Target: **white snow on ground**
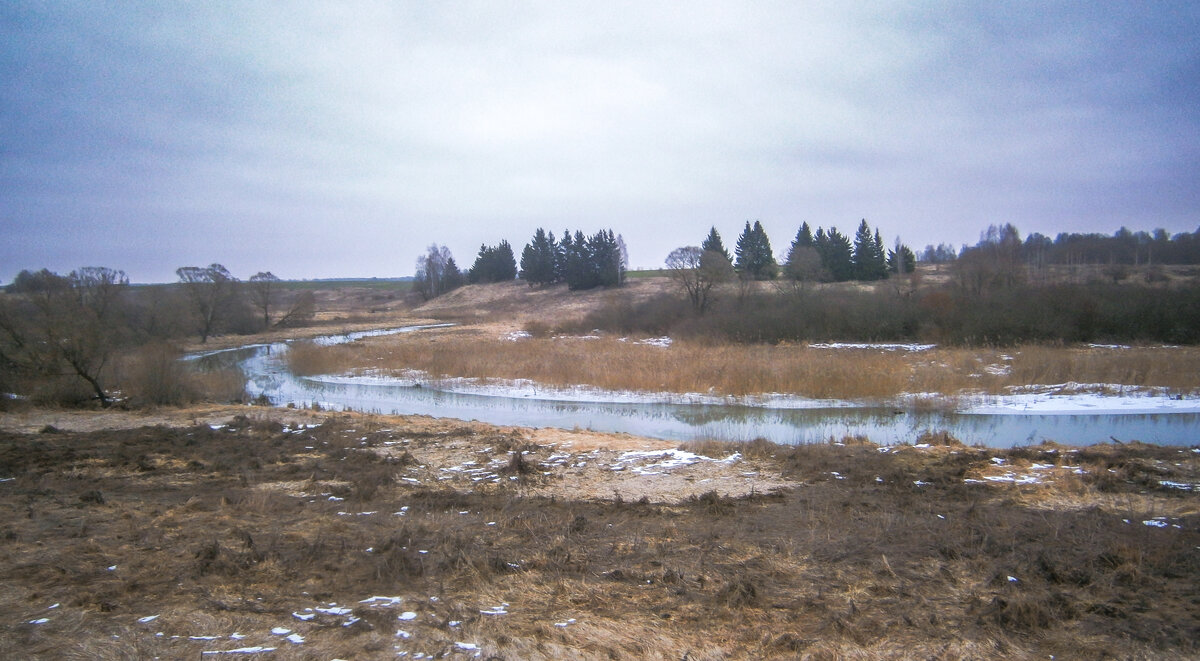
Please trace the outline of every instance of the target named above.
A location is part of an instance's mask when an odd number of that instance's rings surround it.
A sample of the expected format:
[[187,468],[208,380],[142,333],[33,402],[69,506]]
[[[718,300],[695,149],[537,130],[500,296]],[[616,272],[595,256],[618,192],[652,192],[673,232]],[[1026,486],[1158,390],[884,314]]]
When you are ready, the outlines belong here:
[[808,344],[809,348],[816,349],[860,349],[890,351],[900,351],[917,352],[926,351],[935,348],[937,344],[899,343],[855,343],[834,342],[830,343],[818,343]]
[[[630,470],[641,475],[658,475],[663,471],[704,461],[710,462],[733,463],[741,459],[741,453],[735,453],[723,459],[718,460],[688,452],[679,450],[664,450],[660,451],[630,451],[622,453],[612,465],[611,470],[615,471]],[[635,462],[655,459],[662,459],[653,463],[640,465]]]
[[[671,346],[673,342],[672,338],[666,336],[663,337],[649,338],[634,341],[633,343],[639,345],[655,346],[657,347],[666,348]],[[624,338],[624,337],[617,340],[621,342],[629,342],[629,338]]]
[[274,651],[278,648],[273,647],[255,646],[249,646],[251,647],[246,647],[229,650],[221,650],[203,651],[202,655],[235,654],[254,654]]

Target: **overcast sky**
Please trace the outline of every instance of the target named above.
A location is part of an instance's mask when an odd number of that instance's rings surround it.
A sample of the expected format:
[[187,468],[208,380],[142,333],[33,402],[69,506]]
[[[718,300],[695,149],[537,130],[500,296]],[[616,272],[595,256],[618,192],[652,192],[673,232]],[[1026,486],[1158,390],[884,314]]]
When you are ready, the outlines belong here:
[[131,2],[6,0],[0,14],[0,282],[29,267],[67,272],[84,264],[122,268],[136,282],[173,281],[176,267],[221,262],[242,279],[264,269],[284,278],[412,275],[415,259],[430,242],[447,245],[465,269],[482,244],[508,239],[519,253],[536,228],[611,229],[625,237],[632,266],[658,267],[672,248],[698,242],[715,225],[731,248],[746,220],[761,220],[781,256],[802,221],[851,234],[861,219],[918,249],[928,243],[974,243],[988,224],[1013,222],[1023,233],[1112,232],[1119,227],[1196,231],[1200,219],[1200,2],[728,2]]

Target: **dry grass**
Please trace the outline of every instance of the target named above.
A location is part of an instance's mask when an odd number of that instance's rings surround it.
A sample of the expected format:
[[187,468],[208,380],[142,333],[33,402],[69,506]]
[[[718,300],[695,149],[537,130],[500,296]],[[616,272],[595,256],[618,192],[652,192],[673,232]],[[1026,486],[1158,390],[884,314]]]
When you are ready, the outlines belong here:
[[553,386],[584,384],[605,389],[741,395],[789,393],[816,398],[889,398],[905,392],[954,394],[968,389],[1000,394],[1011,386],[1073,382],[1165,387],[1186,393],[1200,387],[1200,349],[1191,347],[1114,349],[1026,346],[1007,351],[951,348],[920,352],[816,349],[801,345],[716,345],[679,341],[666,348],[606,337],[589,339],[538,337],[512,342],[460,330],[448,333],[377,338],[367,342],[327,347],[297,345],[289,356],[293,370],[301,374],[335,373],[362,370],[390,372],[412,369],[441,377],[527,379]]
[[[33,659],[199,658],[201,651],[267,644],[279,659],[395,658],[397,651],[452,658],[464,655],[457,643],[477,644],[482,658],[516,659],[1065,658],[1196,658],[1200,528],[1194,494],[1146,486],[1158,479],[1196,479],[1200,459],[1181,449],[1148,446],[979,450],[955,446],[882,452],[866,443],[785,448],[758,442],[737,446],[795,485],[788,491],[731,498],[708,493],[677,503],[583,500],[564,490],[553,496],[532,496],[519,478],[480,489],[464,478],[435,482],[447,466],[436,463],[447,448],[497,461],[523,449],[539,480],[557,481],[549,449],[529,446],[514,431],[411,430],[398,420],[340,415],[313,429],[291,432],[269,419],[240,419],[225,429],[160,427],[88,433],[0,434],[0,476],[16,478],[0,484],[0,579],[0,656]],[[1053,497],[1054,486],[997,488],[963,483],[963,477],[988,468],[996,455],[1015,465],[1031,461],[1081,464],[1093,471],[1066,486],[1077,499],[1095,498],[1104,505],[1060,510],[1034,506]],[[440,488],[396,479],[420,467]],[[283,626],[305,637],[302,644],[289,643],[270,629]],[[1154,528],[1139,522],[1161,514],[1180,528]],[[359,603],[375,594],[402,598],[393,605]],[[333,603],[350,608],[348,613],[305,611]],[[504,603],[506,615],[482,613]]]

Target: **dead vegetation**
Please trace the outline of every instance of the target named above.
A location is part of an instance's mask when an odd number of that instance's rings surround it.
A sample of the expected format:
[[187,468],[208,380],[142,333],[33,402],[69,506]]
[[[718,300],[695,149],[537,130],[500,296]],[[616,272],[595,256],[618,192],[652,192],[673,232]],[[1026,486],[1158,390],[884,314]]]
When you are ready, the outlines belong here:
[[325,374],[367,370],[397,374],[416,369],[435,378],[528,379],[545,385],[567,387],[583,384],[604,389],[730,395],[789,393],[814,398],[887,399],[905,393],[940,393],[952,396],[963,391],[1001,394],[1018,385],[1067,383],[1166,388],[1173,392],[1190,393],[1200,386],[1200,350],[1194,347],[1077,347],[1032,345],[1006,349],[938,348],[924,351],[830,348],[805,345],[729,344],[677,341],[666,347],[640,343],[636,338],[546,335],[540,328],[534,337],[513,340],[493,329],[460,328],[423,334],[374,338],[358,343],[333,346],[296,345],[288,356],[295,374]]
[[[222,426],[150,427],[90,432],[0,433],[0,581],[0,656],[31,659],[192,658],[204,652],[271,647],[263,658],[296,659],[430,657],[519,659],[562,658],[1198,658],[1200,509],[1193,490],[1200,479],[1200,454],[1189,449],[1135,444],[1074,449],[1050,445],[1000,450],[968,448],[946,437],[883,449],[860,439],[815,446],[697,443],[683,449],[712,458],[674,469],[599,448],[551,446],[525,430],[358,415],[333,416],[303,425],[283,412],[236,418]],[[635,482],[693,479],[693,491],[582,493],[570,477],[575,471],[595,483],[606,475]],[[1009,474],[1039,474],[1037,483],[991,481]],[[726,492],[712,486],[739,481],[749,487]]]

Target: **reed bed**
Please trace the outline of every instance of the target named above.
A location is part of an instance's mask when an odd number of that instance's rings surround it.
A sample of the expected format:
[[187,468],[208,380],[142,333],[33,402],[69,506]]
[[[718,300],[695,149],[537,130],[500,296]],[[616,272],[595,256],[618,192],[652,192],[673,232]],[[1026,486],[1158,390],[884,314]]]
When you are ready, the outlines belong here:
[[735,396],[782,392],[812,398],[889,398],[905,393],[937,393],[951,395],[967,391],[1002,393],[1014,385],[1074,383],[1166,388],[1185,393],[1200,386],[1200,350],[1191,347],[1093,348],[1026,346],[1007,350],[948,348],[923,351],[813,348],[806,345],[719,345],[684,341],[661,347],[618,338],[545,337],[511,341],[451,333],[440,335],[377,338],[361,343],[325,347],[298,345],[290,354],[291,368],[304,375],[353,372],[394,373],[417,369],[435,378],[526,379],[550,386],[588,385],[602,389],[727,395]]

